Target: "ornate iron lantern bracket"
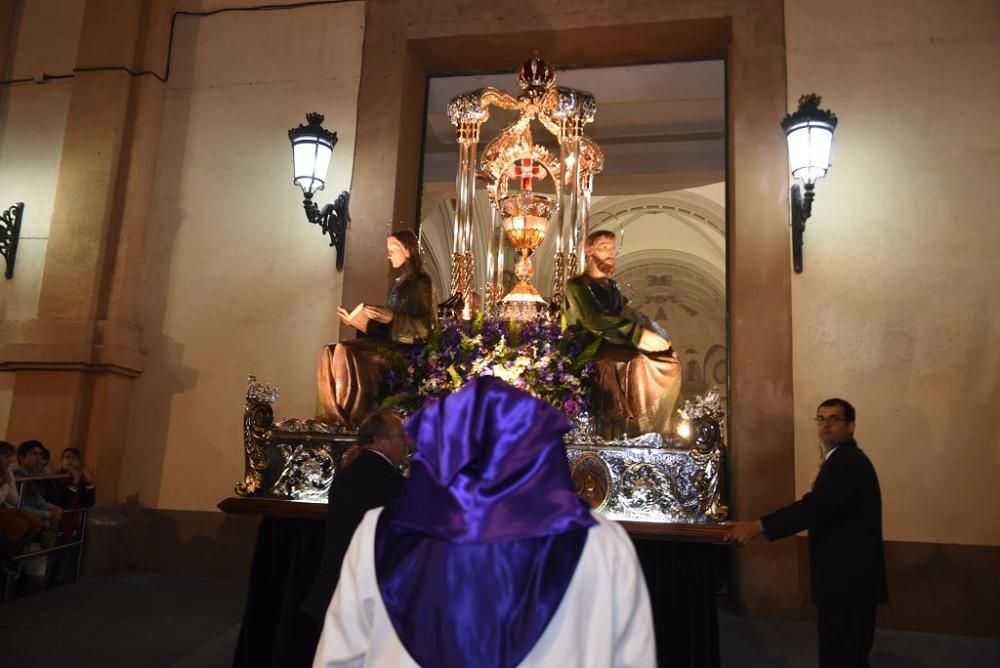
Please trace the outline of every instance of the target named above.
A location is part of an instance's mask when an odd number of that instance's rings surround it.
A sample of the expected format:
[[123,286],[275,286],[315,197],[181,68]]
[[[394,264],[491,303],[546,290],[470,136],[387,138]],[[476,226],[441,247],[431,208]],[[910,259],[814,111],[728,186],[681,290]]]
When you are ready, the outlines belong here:
[[0,214],[0,253],[6,261],[6,268],[5,275],[8,280],[13,277],[14,268],[19,239],[24,208],[24,203],[16,203]]
[[793,184],[790,189],[791,209],[791,220],[793,251],[793,268],[796,273],[801,273],[803,269],[803,240],[806,223],[811,214],[811,207],[815,195],[813,183],[806,183],[804,187],[805,191],[804,196],[798,184]]
[[312,193],[306,193],[303,203],[308,222],[319,225],[323,234],[330,237],[330,246],[336,248],[336,268],[342,271],[344,263],[346,234],[350,222],[349,205],[350,195],[348,191],[343,191],[332,204],[327,204],[321,210],[312,199]]

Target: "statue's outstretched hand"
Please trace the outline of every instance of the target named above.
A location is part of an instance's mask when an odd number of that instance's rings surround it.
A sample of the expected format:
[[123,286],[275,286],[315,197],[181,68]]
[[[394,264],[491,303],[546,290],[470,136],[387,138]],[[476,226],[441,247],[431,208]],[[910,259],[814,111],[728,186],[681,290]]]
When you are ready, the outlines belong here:
[[381,323],[390,323],[393,319],[393,314],[392,310],[386,307],[365,305],[363,308],[363,312],[371,319]]
[[638,347],[642,350],[650,352],[660,352],[668,350],[671,346],[669,341],[663,337],[648,329],[644,329],[641,335]]

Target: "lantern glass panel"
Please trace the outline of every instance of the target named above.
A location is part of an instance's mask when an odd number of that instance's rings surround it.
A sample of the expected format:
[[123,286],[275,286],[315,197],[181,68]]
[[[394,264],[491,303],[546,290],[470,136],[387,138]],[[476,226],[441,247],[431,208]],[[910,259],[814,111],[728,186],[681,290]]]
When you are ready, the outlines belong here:
[[802,180],[807,183],[812,183],[826,174],[830,164],[830,157],[832,146],[832,130],[825,124],[821,125],[810,123],[804,123],[791,129],[787,135],[790,171],[794,177]]
[[301,187],[304,193],[311,194],[324,187],[325,182],[332,155],[332,145],[324,140],[313,137],[304,137],[293,142],[293,160],[294,182]]

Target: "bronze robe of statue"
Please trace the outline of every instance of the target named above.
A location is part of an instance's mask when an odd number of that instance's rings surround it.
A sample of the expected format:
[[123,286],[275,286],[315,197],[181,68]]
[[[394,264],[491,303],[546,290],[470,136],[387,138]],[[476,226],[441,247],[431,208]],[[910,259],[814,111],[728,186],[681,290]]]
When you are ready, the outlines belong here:
[[598,435],[606,439],[654,432],[667,433],[680,392],[682,376],[681,366],[673,350],[654,352],[640,350],[638,346],[644,329],[655,330],[659,328],[642,314],[629,306],[616,281],[610,278],[605,281],[594,280],[583,274],[567,280],[563,313],[563,327],[579,327],[604,340],[595,359],[596,377],[592,398]]
[[365,337],[328,345],[322,350],[317,370],[317,384],[318,396],[317,417],[322,421],[355,429],[369,415],[377,410],[381,400],[380,391],[381,379],[389,364],[378,351],[417,343],[426,339],[436,321],[436,302],[430,277],[422,271],[397,278],[388,296],[388,307],[393,313],[393,320],[387,324],[371,320]]

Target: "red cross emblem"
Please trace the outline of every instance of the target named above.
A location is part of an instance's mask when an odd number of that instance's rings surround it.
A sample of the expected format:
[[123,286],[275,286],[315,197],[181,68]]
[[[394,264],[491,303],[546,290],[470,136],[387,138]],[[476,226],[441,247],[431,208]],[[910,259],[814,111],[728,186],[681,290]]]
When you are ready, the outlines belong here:
[[535,179],[541,180],[545,178],[546,172],[542,165],[536,163],[530,158],[521,158],[510,168],[509,175],[514,178],[521,179],[521,190],[528,191],[533,190],[532,181]]

